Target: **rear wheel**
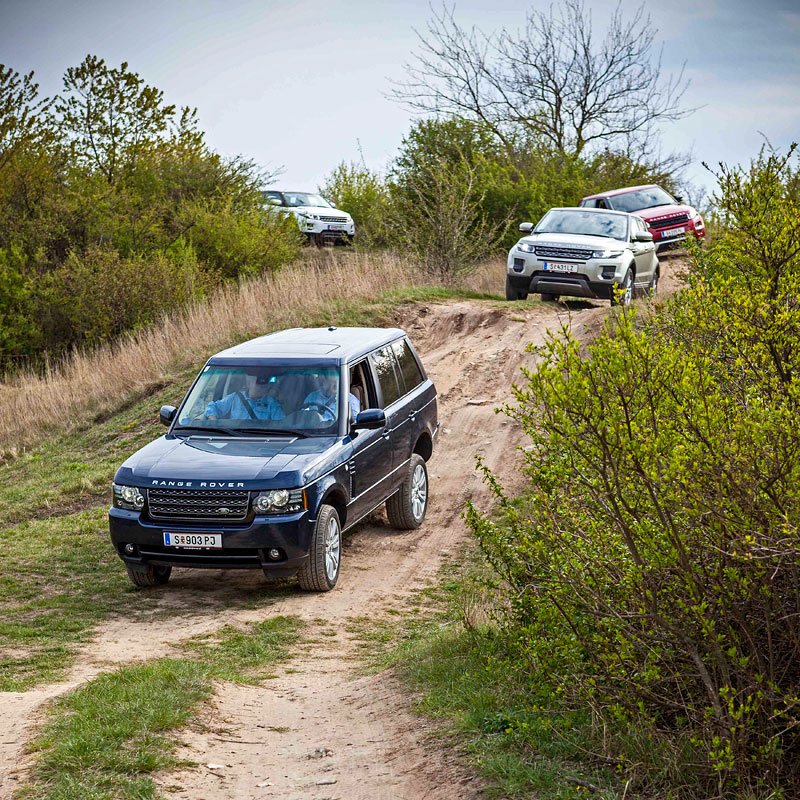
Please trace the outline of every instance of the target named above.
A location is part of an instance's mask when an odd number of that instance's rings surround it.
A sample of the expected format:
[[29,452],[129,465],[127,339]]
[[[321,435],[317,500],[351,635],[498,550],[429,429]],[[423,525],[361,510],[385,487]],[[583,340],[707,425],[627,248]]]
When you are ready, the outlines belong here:
[[322,504],[312,535],[308,559],[298,574],[299,585],[305,591],[326,592],[332,590],[337,582],[340,569],[341,547],[341,527],[338,514],[332,506]]
[[428,501],[428,479],[425,461],[421,456],[415,453],[410,459],[403,483],[398,491],[386,501],[387,516],[390,524],[397,529],[410,530],[420,527],[425,517]]
[[512,284],[509,277],[506,278],[506,300],[511,301],[527,299],[528,295],[527,291],[517,289]]
[[625,307],[629,306],[633,297],[633,273],[631,269],[628,269],[622,283],[618,284],[613,287],[612,294],[610,302],[612,306],[619,305]]
[[130,565],[126,564],[127,573],[130,580],[135,586],[143,588],[166,584],[170,578],[172,567],[168,566],[146,565],[136,568]]

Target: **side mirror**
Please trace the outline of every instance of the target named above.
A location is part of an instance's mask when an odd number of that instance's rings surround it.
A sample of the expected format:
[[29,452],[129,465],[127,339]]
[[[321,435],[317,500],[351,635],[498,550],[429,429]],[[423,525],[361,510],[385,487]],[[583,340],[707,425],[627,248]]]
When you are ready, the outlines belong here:
[[682,203],[684,198],[682,197],[684,196],[676,195],[674,198],[677,204],[678,203]]
[[652,233],[649,231],[639,231],[634,234],[634,241],[639,242],[652,242],[654,238]]
[[520,232],[527,234],[531,233],[534,227],[532,223],[528,222],[525,222],[520,224],[519,228]]
[[383,409],[367,409],[360,412],[356,417],[353,426],[356,429],[362,428],[367,429],[380,429],[386,426],[386,416]]
[[171,425],[175,417],[177,411],[177,407],[166,405],[160,408],[159,417],[161,423],[167,427]]

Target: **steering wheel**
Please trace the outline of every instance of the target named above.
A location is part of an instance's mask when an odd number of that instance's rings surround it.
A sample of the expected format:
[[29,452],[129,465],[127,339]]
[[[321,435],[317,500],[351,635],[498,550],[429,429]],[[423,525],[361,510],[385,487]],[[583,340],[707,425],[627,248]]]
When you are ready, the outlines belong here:
[[332,419],[335,419],[335,414],[333,410],[325,404],[313,401],[310,401],[303,404],[299,410],[303,411],[308,410],[316,410],[322,416],[328,416]]

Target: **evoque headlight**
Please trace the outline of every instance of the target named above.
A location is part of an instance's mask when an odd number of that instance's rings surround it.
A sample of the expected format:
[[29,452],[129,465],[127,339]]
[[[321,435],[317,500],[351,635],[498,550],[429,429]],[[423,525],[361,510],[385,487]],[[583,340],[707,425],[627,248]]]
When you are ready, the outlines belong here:
[[615,258],[621,256],[623,252],[622,250],[594,250],[592,253],[592,258]]
[[294,490],[278,489],[264,492],[257,494],[253,500],[253,510],[257,513],[291,513],[299,511],[305,508],[305,499],[303,490],[299,489]]
[[112,484],[113,492],[113,503],[115,507],[131,510],[140,510],[144,507],[145,500],[144,496],[139,488],[137,487]]
[[517,249],[523,252],[529,253],[533,253],[535,250],[535,244],[520,241],[517,245]]

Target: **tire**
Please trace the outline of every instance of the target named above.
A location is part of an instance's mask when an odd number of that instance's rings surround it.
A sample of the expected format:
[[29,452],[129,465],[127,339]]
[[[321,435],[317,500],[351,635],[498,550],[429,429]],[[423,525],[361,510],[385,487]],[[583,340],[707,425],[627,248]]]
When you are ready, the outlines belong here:
[[510,279],[507,276],[506,283],[506,290],[505,292],[507,301],[525,300],[528,296],[528,292],[526,291],[516,289],[511,283]]
[[540,293],[541,300],[544,302],[559,301],[560,295],[548,293]]
[[[633,272],[629,267],[621,284],[614,285],[610,302],[611,306],[617,306],[628,307],[631,303],[633,296]],[[623,294],[619,297],[618,290],[622,290]]]
[[427,509],[428,499],[428,478],[426,465],[424,459],[416,453],[411,456],[403,483],[398,491],[386,501],[387,518],[392,527],[403,530],[411,530],[419,528],[424,520]]
[[656,295],[658,287],[660,276],[660,268],[661,267],[657,266],[654,272],[650,282],[647,288],[647,292],[648,296],[652,297]]
[[143,565],[142,569],[135,568],[126,564],[127,573],[132,584],[141,588],[147,588],[166,584],[169,580],[172,570],[172,566]]
[[336,585],[339,576],[341,557],[341,525],[338,514],[332,506],[322,504],[320,511],[312,533],[308,559],[298,573],[300,588],[306,591],[325,592],[332,590]]

